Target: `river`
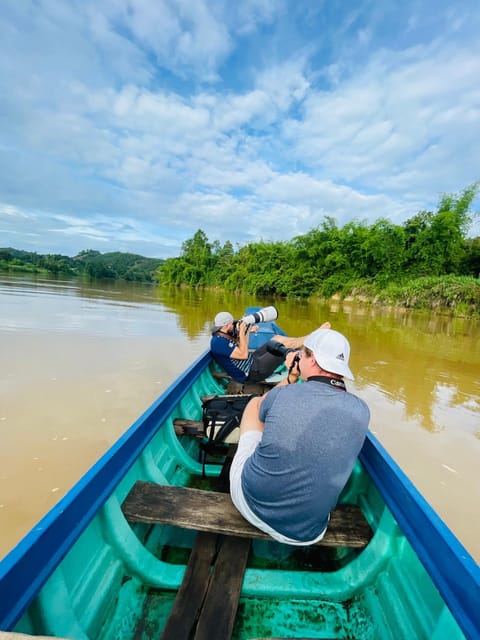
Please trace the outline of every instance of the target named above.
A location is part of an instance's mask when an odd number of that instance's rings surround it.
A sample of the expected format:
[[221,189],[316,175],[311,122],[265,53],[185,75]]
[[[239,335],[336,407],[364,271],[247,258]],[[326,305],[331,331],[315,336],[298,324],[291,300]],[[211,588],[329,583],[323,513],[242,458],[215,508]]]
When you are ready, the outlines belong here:
[[0,274],[0,349],[2,365],[0,375],[0,557],[9,551],[196,356],[208,348],[210,323],[217,310],[230,309],[238,318],[246,306],[275,304],[279,311],[279,324],[291,335],[303,335],[328,320],[351,340],[351,365],[356,381],[347,386],[369,404],[372,416],[370,427],[412,481],[475,558],[480,560],[480,523],[477,516],[480,499],[480,321],[347,303],[323,305],[313,302],[275,300],[228,293],[173,289],[166,291],[145,285],[122,283],[88,283],[80,281]]

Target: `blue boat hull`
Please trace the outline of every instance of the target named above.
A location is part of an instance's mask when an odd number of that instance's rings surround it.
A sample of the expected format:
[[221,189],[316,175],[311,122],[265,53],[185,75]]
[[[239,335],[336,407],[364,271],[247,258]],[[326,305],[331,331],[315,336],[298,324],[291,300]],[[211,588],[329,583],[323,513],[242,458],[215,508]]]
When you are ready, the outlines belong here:
[[[208,351],[195,361],[153,404],[0,564],[0,629],[70,638],[77,640],[137,637],[141,616],[151,621],[152,637],[158,637],[186,571],[186,559],[181,559],[182,549],[187,555],[194,541],[194,533],[165,526],[130,525],[122,515],[121,504],[136,481],[141,480],[163,484],[187,484],[202,475],[196,440],[176,436],[173,423],[176,417],[200,418],[201,396],[224,392],[223,384],[212,376],[213,364]],[[427,638],[431,640],[480,637],[478,606],[480,599],[479,567],[373,436],[369,435],[341,500],[359,504],[375,535],[360,553],[338,548],[329,570],[309,570],[306,564],[292,569],[291,560],[273,543],[258,542],[254,549],[255,561],[247,567],[242,588],[240,612],[234,639],[303,633],[302,637],[352,637],[368,639]],[[206,476],[214,478],[219,472],[218,465],[207,465]],[[168,553],[181,556],[172,560]],[[260,561],[271,563],[263,568]],[[276,565],[272,565],[272,550]]]

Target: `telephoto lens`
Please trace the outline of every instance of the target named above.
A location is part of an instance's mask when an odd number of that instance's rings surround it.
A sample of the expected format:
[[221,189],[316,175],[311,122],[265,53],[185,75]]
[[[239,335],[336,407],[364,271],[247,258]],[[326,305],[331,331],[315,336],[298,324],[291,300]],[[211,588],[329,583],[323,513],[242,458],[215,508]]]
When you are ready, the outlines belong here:
[[241,318],[241,321],[248,325],[255,324],[262,322],[266,322],[276,320],[278,317],[278,310],[273,306],[269,306],[247,315]]

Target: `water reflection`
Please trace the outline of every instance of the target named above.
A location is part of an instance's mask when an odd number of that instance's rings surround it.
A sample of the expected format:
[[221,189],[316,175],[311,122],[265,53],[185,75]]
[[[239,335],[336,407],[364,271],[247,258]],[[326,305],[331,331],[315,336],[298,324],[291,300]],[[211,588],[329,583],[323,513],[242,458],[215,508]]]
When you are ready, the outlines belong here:
[[114,282],[91,283],[77,279],[63,279],[2,276],[0,280],[2,303],[2,331],[48,330],[59,333],[113,336],[160,336],[183,335],[192,341],[202,336],[206,340],[216,311],[227,309],[240,318],[246,306],[275,304],[279,311],[279,323],[291,335],[304,335],[326,320],[349,337],[352,347],[352,367],[356,375],[355,387],[360,390],[369,386],[375,387],[389,401],[400,401],[404,407],[406,418],[415,418],[429,433],[445,429],[449,408],[462,413],[457,427],[477,435],[480,390],[479,371],[479,321],[350,304],[333,303],[329,306],[307,301],[269,299],[230,292],[197,290],[179,287],[161,288],[152,286]]
[[144,285],[110,282],[90,284],[80,279],[67,280],[50,278],[12,277],[2,276],[0,280],[0,285],[2,308],[2,331],[54,331],[60,333],[74,334],[120,336],[167,335],[176,332],[175,325],[171,323],[170,315],[159,304],[159,294],[155,287]]
[[232,292],[206,291],[182,287],[171,287],[167,288],[159,288],[159,300],[164,307],[176,315],[179,327],[190,339],[201,333],[208,334],[215,314],[220,310],[230,310],[235,317],[241,317],[243,311],[247,306],[261,304],[255,297],[242,294],[236,294]]
[[[479,372],[479,326],[478,321],[371,307],[363,305],[323,305],[313,302],[290,300],[273,300],[279,311],[279,322],[290,335],[302,335],[314,329],[325,320],[329,320],[333,326],[348,336],[352,346],[352,366],[356,376],[355,387],[360,390],[371,385],[384,395],[386,401],[400,401],[404,407],[406,418],[418,420],[422,427],[431,432],[443,430],[451,419],[447,410],[463,411],[457,427],[474,434],[480,429],[478,418],[480,391]],[[262,306],[272,304],[272,299],[256,299],[252,296],[221,292],[208,292],[178,288],[160,290],[160,302],[177,315],[178,326],[190,339],[201,333],[208,333],[215,313],[221,309],[231,310],[235,317],[240,317],[246,307],[252,305]]]
[[[421,316],[417,322],[414,316],[404,317],[401,324],[393,317],[377,316],[361,324],[356,321],[350,327],[348,333],[352,343],[352,350],[358,376],[356,384],[359,388],[373,384],[385,394],[386,399],[398,400],[404,405],[406,417],[418,419],[423,427],[432,432],[445,427],[440,417],[446,407],[461,408],[468,412],[473,411],[470,421],[462,420],[462,428],[475,432],[479,399],[478,328],[470,321],[455,321],[455,331],[452,323],[425,321]],[[449,332],[439,332],[439,324]]]

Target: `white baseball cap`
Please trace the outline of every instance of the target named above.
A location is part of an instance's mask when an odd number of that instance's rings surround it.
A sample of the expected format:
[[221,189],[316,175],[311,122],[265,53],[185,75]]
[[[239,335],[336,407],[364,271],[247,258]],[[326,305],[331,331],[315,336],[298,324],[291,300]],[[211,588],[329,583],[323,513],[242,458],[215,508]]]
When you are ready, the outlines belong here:
[[230,312],[223,311],[218,313],[217,314],[214,319],[213,327],[212,328],[212,333],[218,330],[225,325],[233,322],[234,318]]
[[312,351],[316,361],[321,368],[328,372],[334,373],[353,380],[354,377],[348,365],[350,353],[350,345],[347,339],[340,333],[331,329],[324,329],[320,328],[308,335],[304,341],[304,346]]

